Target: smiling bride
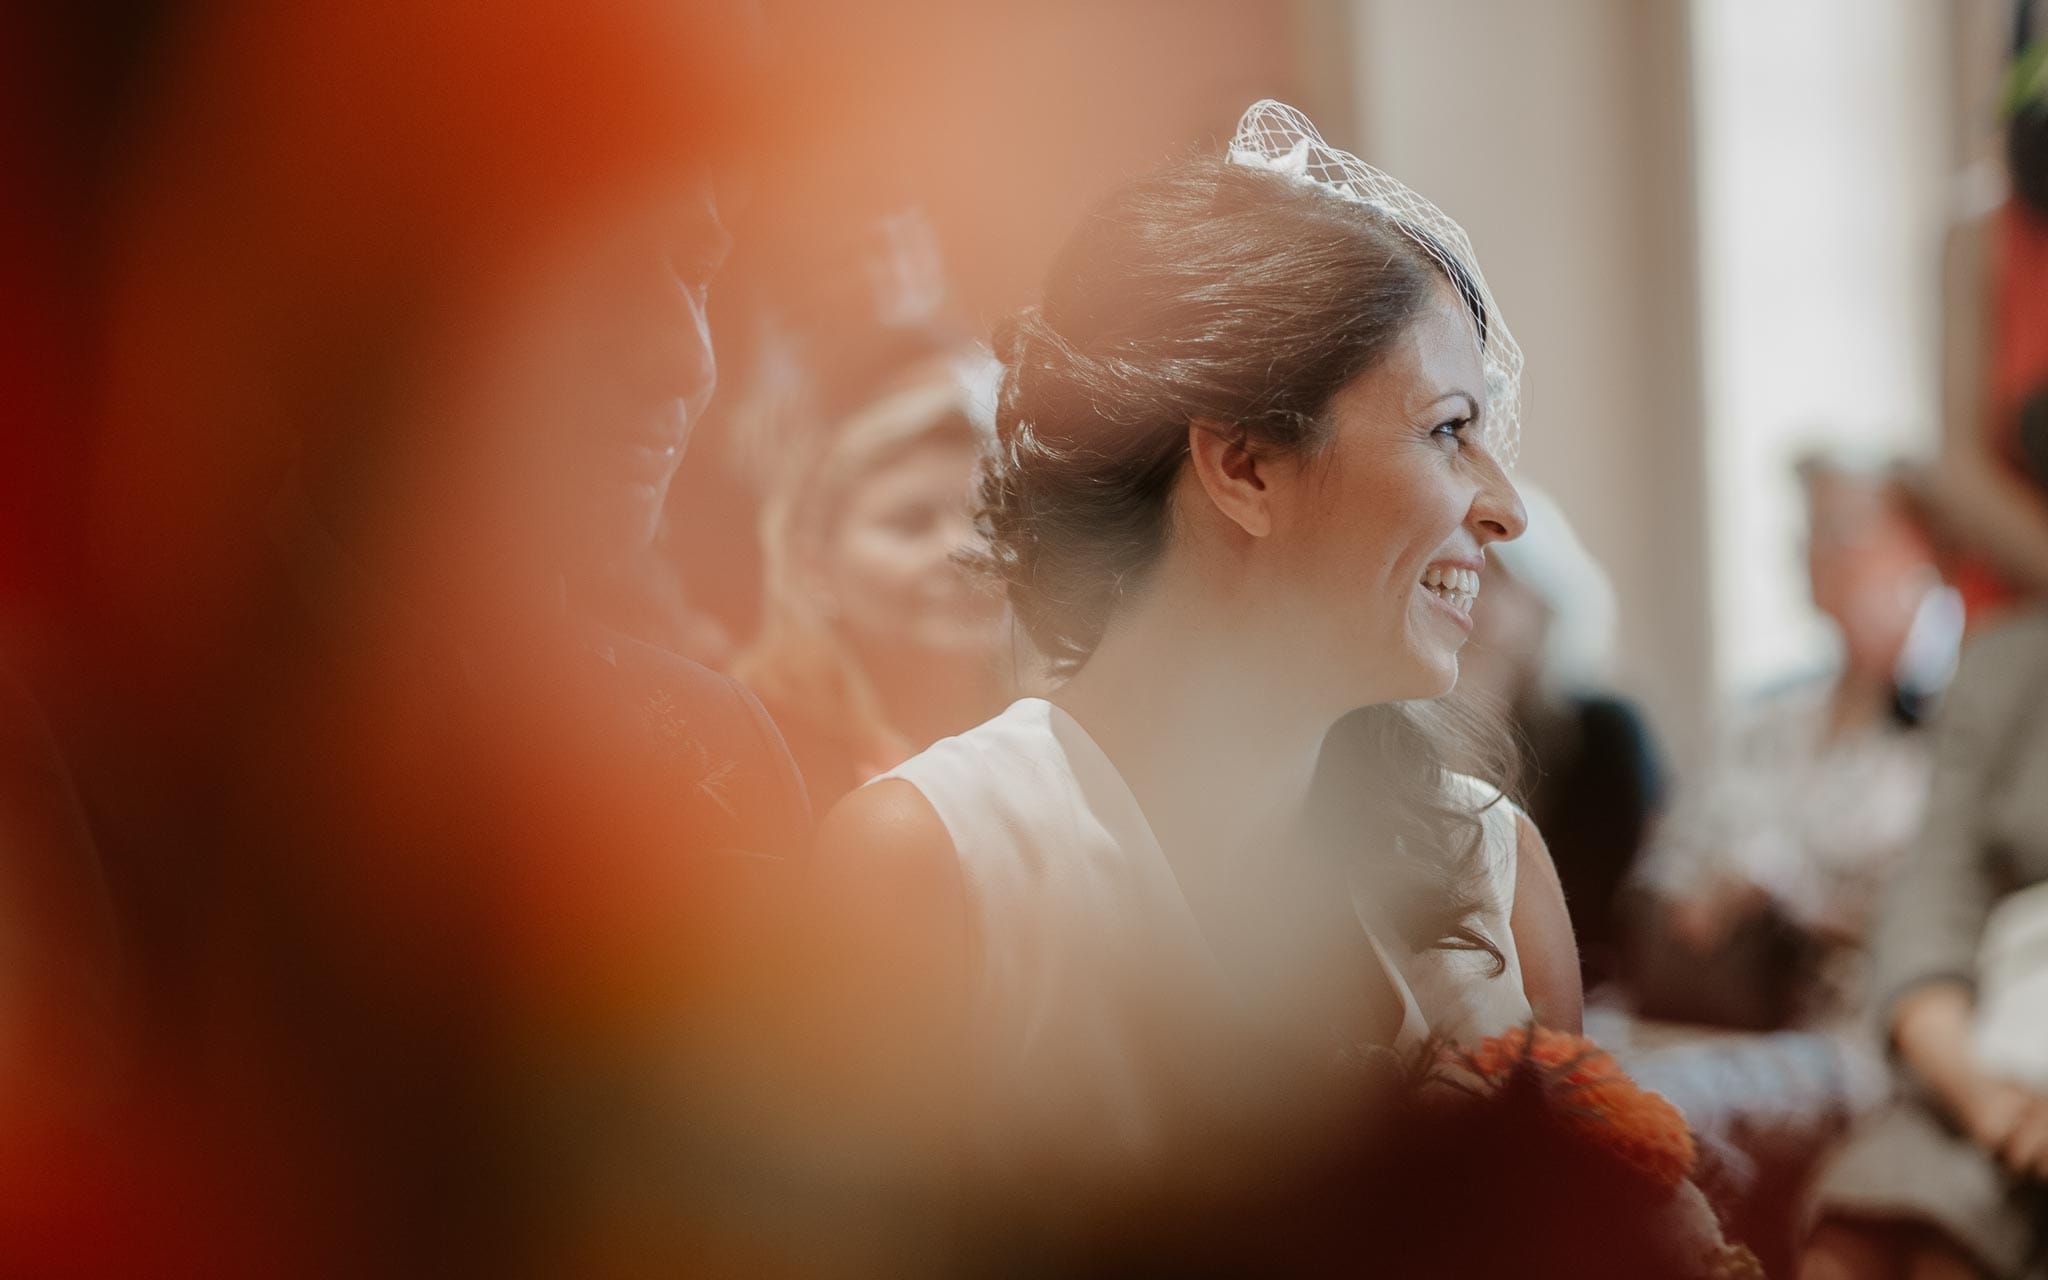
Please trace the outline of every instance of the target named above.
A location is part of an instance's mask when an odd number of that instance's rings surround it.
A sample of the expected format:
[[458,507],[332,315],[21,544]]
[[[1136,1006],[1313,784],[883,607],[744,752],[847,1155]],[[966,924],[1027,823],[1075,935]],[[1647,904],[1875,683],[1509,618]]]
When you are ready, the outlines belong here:
[[1576,1030],[1581,1002],[1571,930],[1547,851],[1526,817],[1460,763],[1498,749],[1434,701],[1454,688],[1489,545],[1521,534],[1525,513],[1506,472],[1517,440],[1519,357],[1458,226],[1391,178],[1326,145],[1297,112],[1267,101],[1249,111],[1226,158],[1189,160],[1118,189],[1084,221],[1051,265],[1039,304],[1005,326],[997,439],[980,490],[987,556],[1021,625],[1064,682],[915,757],[838,804],[821,834],[820,867],[842,912],[865,920],[907,1002],[934,1014],[967,1049],[979,1102],[1009,1156],[1163,1156],[1192,1115],[1206,1134],[1229,1118],[1271,1126],[1314,1113],[1304,1093],[1363,1047],[1488,1036],[1532,1019]]

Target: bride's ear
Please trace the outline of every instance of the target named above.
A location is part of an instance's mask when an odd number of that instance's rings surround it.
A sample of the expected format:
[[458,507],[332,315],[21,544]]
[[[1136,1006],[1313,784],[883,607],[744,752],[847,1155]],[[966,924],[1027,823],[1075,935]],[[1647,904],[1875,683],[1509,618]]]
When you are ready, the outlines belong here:
[[1196,418],[1188,427],[1190,460],[1194,472],[1209,499],[1222,514],[1252,537],[1266,537],[1273,528],[1273,459],[1256,454],[1242,429],[1230,424]]

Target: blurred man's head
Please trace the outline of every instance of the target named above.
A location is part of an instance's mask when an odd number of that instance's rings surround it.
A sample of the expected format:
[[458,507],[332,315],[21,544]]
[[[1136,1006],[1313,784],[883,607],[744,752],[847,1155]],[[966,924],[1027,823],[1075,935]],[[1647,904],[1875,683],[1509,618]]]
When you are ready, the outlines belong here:
[[472,305],[451,310],[448,323],[469,329],[479,340],[454,373],[468,383],[451,388],[463,429],[485,468],[489,520],[519,527],[523,540],[573,575],[597,574],[631,560],[653,540],[673,476],[717,381],[717,364],[706,312],[707,289],[729,245],[711,179],[700,173],[657,184],[588,212],[500,271]]

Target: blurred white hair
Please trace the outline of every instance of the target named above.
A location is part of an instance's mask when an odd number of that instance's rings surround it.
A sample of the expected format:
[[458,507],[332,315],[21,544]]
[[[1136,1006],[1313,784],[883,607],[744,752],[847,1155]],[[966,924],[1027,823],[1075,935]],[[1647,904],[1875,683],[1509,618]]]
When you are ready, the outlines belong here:
[[1551,616],[1542,663],[1543,681],[1556,688],[1593,687],[1605,682],[1613,656],[1617,623],[1617,598],[1606,571],[1580,541],[1558,503],[1542,490],[1524,480],[1516,482],[1529,517],[1525,533],[1515,540],[1491,544],[1490,553],[1497,563],[1545,603]]

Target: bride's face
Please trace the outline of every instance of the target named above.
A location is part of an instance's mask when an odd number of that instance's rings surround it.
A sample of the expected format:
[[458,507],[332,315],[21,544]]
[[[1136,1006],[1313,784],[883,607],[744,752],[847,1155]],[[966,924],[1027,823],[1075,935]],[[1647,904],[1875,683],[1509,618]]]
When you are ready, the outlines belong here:
[[1348,705],[1442,696],[1457,682],[1459,653],[1473,629],[1470,612],[1483,578],[1485,546],[1521,534],[1526,518],[1517,492],[1483,440],[1483,372],[1475,325],[1456,295],[1446,285],[1379,365],[1341,390],[1331,403],[1332,436],[1326,449],[1305,463],[1276,515],[1276,546],[1292,600],[1282,603],[1306,650],[1298,656],[1343,685],[1331,692]]

